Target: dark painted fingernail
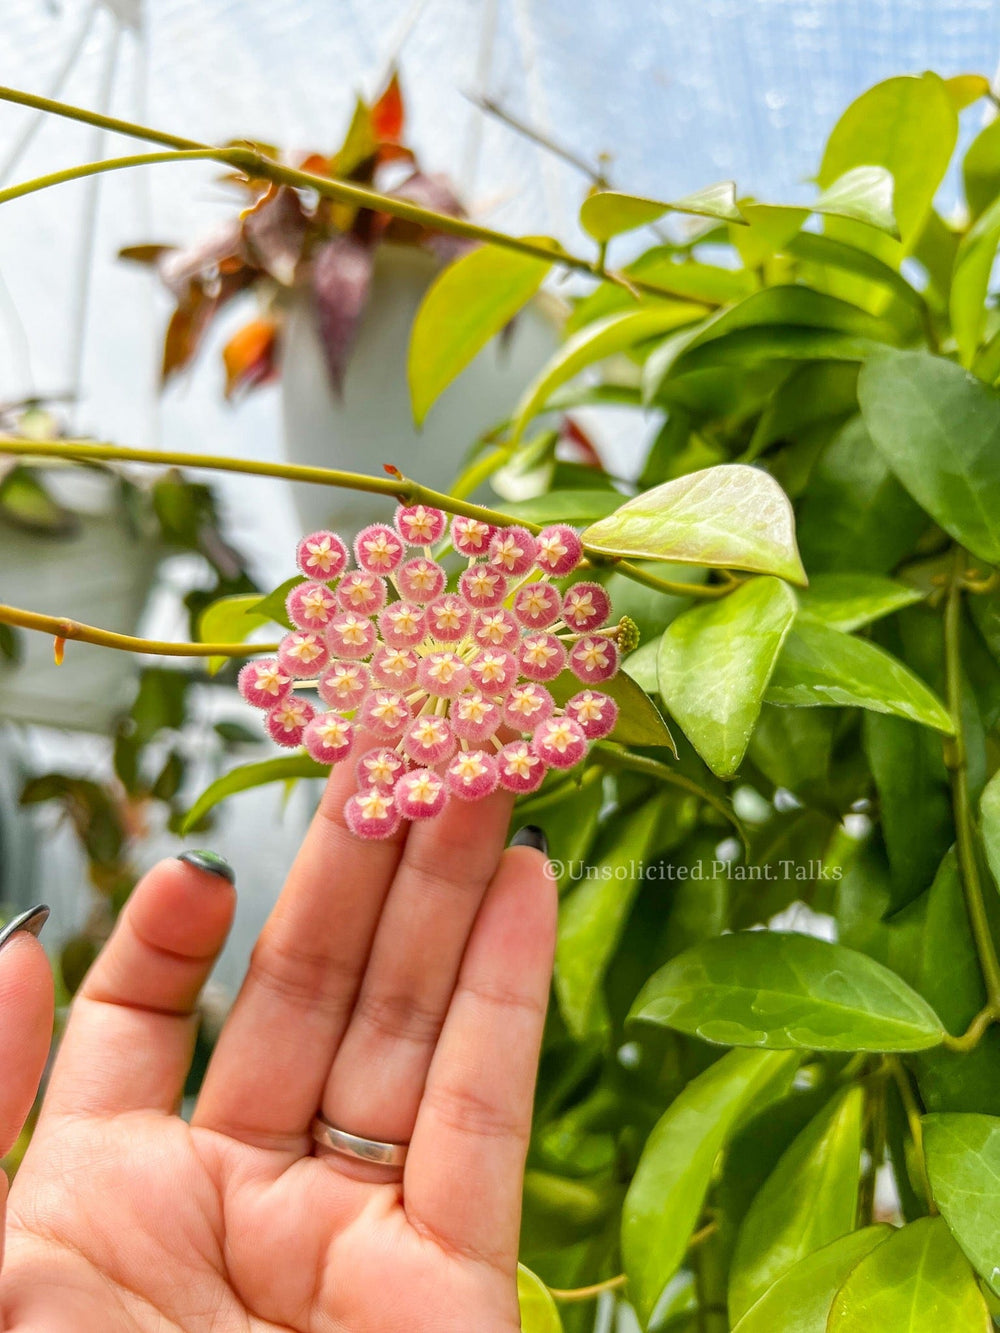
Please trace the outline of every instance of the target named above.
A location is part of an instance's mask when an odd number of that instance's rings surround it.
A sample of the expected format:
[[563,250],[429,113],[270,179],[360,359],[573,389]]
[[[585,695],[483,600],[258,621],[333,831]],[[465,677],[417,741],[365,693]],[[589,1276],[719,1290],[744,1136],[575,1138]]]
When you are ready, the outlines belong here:
[[548,852],[548,841],[545,833],[539,826],[528,825],[521,828],[511,839],[510,846],[528,846],[540,851],[547,856]]
[[235,872],[229,863],[222,857],[214,852],[206,850],[189,850],[178,855],[177,859],[190,865],[195,868],[223,878],[235,886]]
[[12,920],[0,930],[0,950],[15,935],[21,933],[31,934],[37,938],[49,917],[51,911],[47,905],[38,905],[19,915]]

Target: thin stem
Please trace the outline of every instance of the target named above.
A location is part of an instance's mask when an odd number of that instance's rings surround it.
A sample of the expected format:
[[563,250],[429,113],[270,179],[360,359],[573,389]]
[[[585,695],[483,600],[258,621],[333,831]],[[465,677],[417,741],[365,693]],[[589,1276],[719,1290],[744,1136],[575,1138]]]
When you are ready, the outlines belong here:
[[887,1063],[891,1074],[897,1087],[914,1147],[920,1181],[920,1186],[930,1213],[934,1216],[938,1211],[934,1201],[926,1166],[923,1143],[921,1112],[915,1099],[908,1074],[901,1061],[896,1056],[888,1056]]
[[958,1037],[946,1033],[941,1043],[949,1050],[962,1053],[975,1049],[991,1025],[1000,1018],[1000,1009],[989,1003],[974,1016],[964,1034]]
[[116,633],[61,617],[52,616],[0,604],[0,623],[7,624],[50,634],[58,641],[71,640],[142,654],[183,657],[249,657],[259,653],[276,651],[278,645],[274,643],[209,643],[164,641],[147,639]]
[[622,1273],[601,1282],[578,1288],[570,1289],[548,1288],[550,1294],[555,1300],[565,1302],[575,1302],[584,1301],[596,1298],[605,1292],[619,1289],[625,1286],[627,1279],[626,1275]]
[[733,826],[745,848],[748,844],[747,835],[739,819],[723,800],[701,787],[694,781],[657,760],[623,750],[610,742],[598,741],[593,749],[600,752],[602,766],[629,770],[647,775],[686,791],[704,801],[718,812]]
[[[35,441],[0,435],[0,454],[61,458],[72,461],[127,462],[202,469],[271,477],[385,495],[410,504],[422,503],[449,513],[470,517],[495,525],[508,526],[514,523],[536,533],[541,531],[541,525],[425,487],[397,473],[391,477],[378,477],[326,468],[234,458],[218,455],[121,447],[104,442],[72,441]],[[617,571],[632,580],[671,594],[705,599],[727,595],[735,584],[702,585],[670,582],[648,573],[629,561],[617,559],[584,546],[584,552],[595,565],[613,565]]]
[[[51,99],[0,86],[0,100],[21,104],[118,133],[184,151],[199,150],[208,158],[234,167],[250,177],[314,191],[319,196],[393,216],[431,230],[513,250],[603,280],[624,282],[620,275],[604,272],[598,263],[572,254],[557,245],[515,237],[495,230],[345,181],[296,169],[269,158],[254,147],[216,147]],[[631,290],[682,301],[704,308],[722,305],[700,298],[694,302],[689,294],[661,283],[647,283],[631,278],[625,283]],[[20,187],[24,193],[58,182],[50,177],[41,177]],[[136,164],[126,159],[119,160],[122,167]]]
[[165,163],[204,160],[213,160],[218,156],[215,149],[189,149],[130,155],[117,158],[94,161],[41,176],[0,190],[0,204],[64,183],[132,167]]
[[988,1009],[1000,1012],[1000,964],[987,913],[976,852],[974,826],[969,789],[967,755],[962,716],[962,680],[961,647],[962,606],[965,554],[961,547],[956,547],[944,615],[946,701],[955,731],[954,738],[947,742],[945,758],[951,773],[954,816],[956,828],[958,859],[967,912],[986,991]]

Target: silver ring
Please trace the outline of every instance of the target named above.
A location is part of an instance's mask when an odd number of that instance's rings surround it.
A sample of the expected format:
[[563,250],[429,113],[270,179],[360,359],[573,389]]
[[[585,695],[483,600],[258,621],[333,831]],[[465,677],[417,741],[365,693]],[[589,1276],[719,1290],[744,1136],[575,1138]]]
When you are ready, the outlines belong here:
[[311,1124],[311,1134],[316,1143],[356,1160],[388,1166],[403,1166],[409,1145],[372,1140],[349,1133],[332,1125],[318,1114]]

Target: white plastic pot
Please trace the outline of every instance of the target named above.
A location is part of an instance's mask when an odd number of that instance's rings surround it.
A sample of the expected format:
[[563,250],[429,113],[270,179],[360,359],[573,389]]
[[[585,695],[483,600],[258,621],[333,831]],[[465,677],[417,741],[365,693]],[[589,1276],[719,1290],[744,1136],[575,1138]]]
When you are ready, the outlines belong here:
[[[318,332],[315,311],[307,294],[298,297],[289,311],[281,376],[283,421],[287,456],[294,463],[338,468],[383,476],[383,463],[392,463],[425,485],[446,490],[460,469],[469,448],[483,432],[510,414],[520,394],[558,345],[555,303],[537,299],[517,318],[510,337],[494,339],[439,398],[420,433],[413,426],[406,373],[407,351],[413,319],[424,294],[440,267],[431,255],[411,247],[384,245],[377,252],[370,297],[346,373],[342,401],[332,391]],[[392,510],[384,499],[350,491],[295,484],[292,491],[304,532],[328,525],[354,530],[365,523],[388,517]]]
[[[0,520],[0,602],[51,615],[64,616],[120,633],[135,633],[161,552],[151,541],[137,538],[130,526],[113,477],[94,469],[45,469],[45,483],[52,496],[79,516],[78,530],[66,539],[26,531]],[[26,630],[18,632],[23,656],[16,667],[0,660],[0,722],[12,721],[103,733],[130,703],[137,668],[132,654],[82,643],[67,642],[64,665],[55,666],[51,636]]]

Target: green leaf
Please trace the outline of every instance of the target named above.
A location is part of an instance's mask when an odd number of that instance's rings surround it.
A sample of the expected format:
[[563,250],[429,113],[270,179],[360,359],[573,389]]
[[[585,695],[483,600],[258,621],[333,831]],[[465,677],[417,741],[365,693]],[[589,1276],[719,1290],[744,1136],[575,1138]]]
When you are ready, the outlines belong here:
[[583,489],[569,489],[558,491],[552,491],[527,499],[515,501],[504,501],[495,507],[514,518],[542,524],[565,523],[576,526],[592,523],[614,512],[622,500],[621,492],[610,489],[591,490]]
[[807,264],[836,269],[863,279],[878,286],[886,288],[917,316],[923,318],[926,310],[923,298],[902,275],[881,259],[844,241],[820,233],[800,232],[785,246],[785,253]]
[[862,368],[859,380],[859,400],[871,439],[911,495],[949,533],[983,561],[1000,564],[1000,395],[952,362],[923,352],[898,352],[874,358]]
[[19,528],[56,537],[70,537],[76,531],[79,521],[76,515],[51,496],[38,472],[24,465],[16,465],[0,476],[0,517]]
[[657,665],[660,646],[658,640],[651,640],[643,644],[622,661],[622,670],[628,675],[648,694],[658,693]]
[[517,1264],[517,1287],[522,1333],[562,1333],[563,1327],[556,1304],[547,1287],[537,1275],[523,1265]]
[[941,1218],[922,1218],[898,1230],[857,1264],[836,1296],[827,1325],[828,1333],[873,1333],[874,1329],[895,1333],[988,1333],[993,1324],[972,1272]]
[[288,629],[294,628],[287,614],[286,603],[289,592],[299,584],[306,581],[302,575],[294,575],[264,597],[257,600],[248,609],[249,614],[257,615],[279,624]]
[[[620,673],[602,684],[601,690],[615,700],[619,709],[617,721],[609,739],[623,745],[651,747],[668,747],[676,754],[676,747],[669,729],[654,703],[629,675]],[[547,686],[559,707],[580,690],[580,680],[567,670]]]
[[924,1116],[924,1147],[933,1197],[959,1245],[975,1268],[996,1294],[1000,1294],[1000,1119],[990,1115],[942,1113]]
[[739,767],[757,720],[765,690],[797,611],[793,592],[777,578],[752,579],[723,599],[694,607],[676,617],[661,639],[657,668],[660,697],[710,768],[721,777],[733,776]]
[[682,1263],[688,1242],[698,1220],[719,1152],[749,1108],[783,1086],[796,1067],[796,1057],[774,1052],[732,1051],[686,1085],[656,1125],[646,1143],[627,1194],[622,1215],[622,1253],[629,1284],[629,1296],[646,1325],[663,1291]]
[[724,181],[674,202],[661,201],[611,190],[597,191],[586,198],[581,208],[579,218],[581,227],[596,241],[605,242],[617,235],[650,224],[668,212],[678,212],[742,223],[744,218],[736,205],[735,183]]
[[968,149],[963,164],[963,174],[965,193],[971,217],[975,219],[983,213],[1000,194],[1000,120],[993,120],[981,130]]
[[763,470],[743,464],[725,464],[690,473],[656,487],[621,505],[612,515],[589,526],[582,535],[584,543],[592,549],[610,554],[774,574],[798,584],[807,582],[795,541],[794,518],[790,503],[778,484]]
[[[254,629],[270,622],[271,618],[254,609],[259,607],[261,599],[258,594],[240,594],[221,598],[207,606],[200,614],[197,624],[197,640],[203,643],[244,643]],[[230,659],[224,656],[207,658],[208,675],[215,675]]]
[[641,881],[635,872],[653,848],[665,798],[647,801],[637,812],[622,820],[609,847],[581,881],[564,897],[560,911],[555,964],[555,992],[568,1029],[578,1040],[603,1031],[608,1025],[601,990],[604,974],[618,944]]
[[950,785],[939,738],[913,723],[903,719],[869,712],[864,721],[864,745],[878,794],[882,830],[891,869],[891,893],[890,910],[895,911],[909,903],[932,884],[940,863],[954,839]]
[[679,327],[697,321],[704,313],[704,307],[687,302],[659,302],[607,316],[570,337],[525,390],[514,412],[510,443],[519,442],[528,423],[545,404],[554,390],[588,366]]
[[828,573],[817,575],[799,596],[801,619],[814,620],[846,633],[862,627],[907,606],[923,600],[924,595],[920,590],[879,575],[862,573]]
[[840,1051],[917,1051],[941,1044],[944,1029],[930,1006],[893,972],[861,953],[810,936],[752,930],[707,941],[672,960],[649,980],[634,1004],[630,1019],[666,1026],[718,1044]]
[[980,801],[981,829],[988,862],[996,885],[1000,888],[1000,771],[991,778],[983,791]]
[[824,190],[807,206],[779,205],[744,202],[739,206],[747,221],[776,251],[784,248],[811,214],[838,216],[864,223],[898,239],[899,233],[893,210],[893,177],[883,167],[862,166],[850,170]]
[[957,111],[962,111],[980,99],[989,96],[991,88],[990,80],[981,74],[960,74],[944,79],[945,85]]
[[766,693],[767,702],[799,706],[856,706],[909,719],[951,735],[954,725],[944,705],[916,675],[890,654],[867,640],[859,639],[816,622],[798,620],[786,640]]
[[[420,427],[433,403],[470,362],[519,312],[535,294],[552,268],[551,261],[492,246],[482,246],[457,259],[440,273],[425,294],[414,320],[409,346],[407,370],[414,421]],[[559,249],[558,243],[547,237],[530,237],[531,242]]]
[[904,76],[887,80],[866,91],[846,109],[828,139],[818,177],[820,187],[829,187],[854,168],[877,166],[887,169],[894,178],[893,210],[904,245],[909,245],[919,233],[931,209],[934,196],[948,166],[957,138],[959,120],[945,83],[936,74],[928,73],[918,77]]
[[851,1232],[801,1260],[773,1285],[746,1313],[734,1328],[733,1333],[826,1333],[828,1316],[836,1294],[850,1273],[865,1256],[894,1234],[890,1226],[878,1225]]
[[184,817],[182,834],[197,825],[207,812],[231,795],[274,782],[283,782],[303,778],[326,778],[330,767],[319,764],[304,753],[237,766],[209,785],[201,794]]
[[990,205],[961,240],[955,263],[949,300],[949,309],[954,337],[964,366],[971,367],[985,332],[987,321],[987,295],[1000,236],[1000,199]]
[[737,1322],[769,1288],[802,1259],[852,1230],[856,1214],[862,1142],[863,1090],[856,1085],[835,1098],[797,1135],[757,1194],[742,1223],[730,1270],[728,1301],[730,1319]]

